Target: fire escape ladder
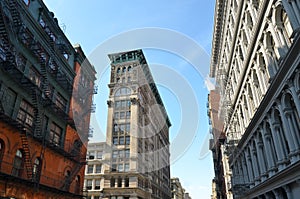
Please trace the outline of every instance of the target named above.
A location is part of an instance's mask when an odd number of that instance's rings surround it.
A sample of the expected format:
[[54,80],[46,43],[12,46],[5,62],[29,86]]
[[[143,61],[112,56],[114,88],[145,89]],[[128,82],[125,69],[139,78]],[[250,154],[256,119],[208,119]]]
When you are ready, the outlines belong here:
[[22,25],[22,23],[20,19],[20,15],[18,11],[19,7],[18,8],[17,1],[15,0],[9,0],[9,6],[13,22],[15,29],[13,30],[17,31],[14,33],[18,34],[19,30]]
[[41,127],[42,120],[40,112],[39,103],[39,92],[37,88],[36,88],[32,90],[32,101],[34,109],[35,125],[34,131],[34,135],[40,137],[42,136],[42,132]]
[[7,61],[7,53],[10,48],[9,41],[8,30],[9,28],[8,23],[8,19],[4,12],[2,5],[0,11],[1,12],[0,21],[0,34],[2,39],[0,41],[2,44],[0,42],[0,48],[2,48],[3,52],[0,52],[0,57],[1,63],[3,59],[3,61]]
[[32,180],[33,174],[33,167],[31,162],[31,158],[29,146],[27,134],[26,130],[25,132],[24,130],[21,134],[22,147],[24,152],[24,162],[27,173],[27,176],[29,180]]

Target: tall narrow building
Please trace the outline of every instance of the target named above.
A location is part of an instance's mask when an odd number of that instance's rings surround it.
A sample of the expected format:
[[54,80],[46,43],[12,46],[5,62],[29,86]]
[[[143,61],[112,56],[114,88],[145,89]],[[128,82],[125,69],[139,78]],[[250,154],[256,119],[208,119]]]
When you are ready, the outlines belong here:
[[170,159],[169,144],[169,128],[171,125],[165,109],[163,103],[153,79],[142,50],[135,50],[133,51],[123,52],[109,55],[111,62],[111,75],[109,87],[108,114],[106,142],[109,150],[106,154],[105,160],[103,198],[110,199],[144,199],[148,198],[163,199],[168,199],[171,197],[170,186],[170,170],[169,163]]

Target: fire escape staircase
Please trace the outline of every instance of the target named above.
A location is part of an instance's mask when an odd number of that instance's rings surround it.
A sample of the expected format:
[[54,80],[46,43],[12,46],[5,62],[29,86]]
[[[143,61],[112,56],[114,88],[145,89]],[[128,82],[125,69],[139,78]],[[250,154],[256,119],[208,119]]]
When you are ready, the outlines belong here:
[[33,174],[33,167],[32,165],[30,152],[28,140],[28,136],[26,131],[23,131],[21,134],[22,147],[24,152],[24,164],[26,169],[27,175],[28,180],[32,180]]
[[[7,67],[8,70],[13,70],[16,68],[14,60],[14,52],[10,52],[12,46],[9,44],[10,38],[8,33],[12,34],[16,38],[19,31],[22,26],[21,18],[18,9],[19,9],[17,1],[13,0],[3,0],[1,5],[0,28],[0,34],[4,41],[2,47],[5,52],[6,60],[4,60],[4,67]],[[26,171],[27,175],[27,179],[35,183],[35,185],[39,183],[39,178],[34,178],[33,170],[33,166],[31,158],[30,149],[28,138],[28,134],[33,132],[29,132],[23,129],[20,133],[20,137],[24,154],[24,164]],[[32,100],[34,108],[35,123],[34,134],[41,134],[41,115],[40,117],[38,102],[39,104],[39,98],[37,88],[34,87],[32,83],[27,80],[23,83],[24,78],[24,74],[16,78],[19,79],[23,86],[27,87],[29,86],[32,90]],[[3,7],[9,8],[10,15],[4,11]],[[36,176],[40,176],[40,173],[37,173]],[[17,75],[18,73],[12,72]],[[42,150],[44,152],[44,146]],[[11,21],[9,20],[11,16]],[[41,158],[43,155],[41,153]]]

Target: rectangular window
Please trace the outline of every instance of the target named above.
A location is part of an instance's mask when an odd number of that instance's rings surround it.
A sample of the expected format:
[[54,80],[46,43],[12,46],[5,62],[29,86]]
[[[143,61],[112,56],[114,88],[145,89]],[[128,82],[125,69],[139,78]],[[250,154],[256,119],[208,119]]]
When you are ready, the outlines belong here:
[[67,101],[61,94],[57,93],[56,96],[55,103],[57,107],[58,107],[65,112],[66,112],[66,109]]
[[122,100],[120,101],[115,101],[115,108],[116,110],[125,109],[129,109],[131,105],[131,104],[130,100]]
[[113,151],[112,158],[118,158],[118,151]]
[[124,139],[124,137],[120,137],[119,139],[119,143],[120,145],[124,145],[125,144]]
[[130,124],[128,124],[130,123],[126,124],[125,130],[126,132],[130,132]]
[[121,105],[121,101],[116,101],[115,104],[115,108],[116,110],[120,109]]
[[86,190],[87,188],[87,190],[91,190],[92,188],[92,180],[87,180]]
[[97,159],[102,159],[103,153],[102,151],[98,151],[97,154]]
[[119,112],[115,112],[114,115],[114,119],[119,119]]
[[126,141],[125,139],[126,145],[130,145],[130,136],[127,136],[125,137]]
[[98,180],[95,180],[95,189],[98,190],[100,189],[100,180],[96,179]]
[[50,129],[49,140],[50,142],[55,144],[58,145],[60,144],[62,133],[62,128],[60,128],[57,124],[53,123],[52,122]]
[[127,172],[129,171],[129,163],[127,163],[123,166],[125,166],[124,171]]
[[87,174],[89,174],[93,173],[93,168],[94,166],[92,165],[88,165],[87,168]]
[[41,77],[37,71],[32,67],[30,67],[29,70],[28,77],[33,83],[39,87],[41,86]]
[[126,111],[126,119],[130,119],[131,115],[131,111]]
[[113,137],[113,143],[114,145],[118,145],[118,137]]
[[120,119],[124,119],[125,117],[125,112],[120,112]]
[[32,127],[34,118],[34,109],[30,104],[23,100],[22,101],[20,105],[20,108],[17,116],[17,120],[22,124],[28,127]]
[[131,150],[127,149],[125,151],[125,158],[129,158],[130,156],[130,151]]
[[89,159],[94,159],[95,158],[95,154],[94,151],[90,151],[92,152],[89,152]]
[[119,172],[123,172],[124,170],[123,164],[119,164],[118,166],[118,170]]
[[117,168],[117,165],[115,164],[113,164],[111,169],[113,173],[114,172],[115,172]]
[[102,166],[100,165],[96,165],[96,173],[101,173],[101,170]]

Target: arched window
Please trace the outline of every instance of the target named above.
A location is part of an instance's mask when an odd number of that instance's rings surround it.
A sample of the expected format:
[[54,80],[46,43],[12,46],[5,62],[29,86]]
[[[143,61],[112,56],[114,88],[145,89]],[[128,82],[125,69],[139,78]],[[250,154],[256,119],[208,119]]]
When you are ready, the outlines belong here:
[[293,31],[293,29],[290,23],[290,22],[289,18],[284,9],[282,5],[283,4],[277,4],[279,5],[275,8],[275,12],[273,20],[277,27],[277,33],[279,36],[281,43],[281,48],[283,48],[287,49],[288,48],[286,47],[291,45],[291,39],[290,41]]
[[117,68],[117,74],[120,74],[121,70],[120,68]]
[[78,174],[75,179],[75,184],[76,182],[75,187],[75,193],[78,194],[79,194],[81,189],[80,188],[80,177]]
[[71,175],[71,174],[70,170],[66,170],[65,174],[65,178],[69,178]]
[[275,133],[279,136],[279,141],[282,147],[282,149],[284,157],[287,157],[290,152],[290,151],[287,139],[285,133],[284,129],[283,128],[283,124],[279,110],[275,109],[274,112],[274,121],[273,128],[275,129]]
[[258,104],[262,98],[262,93],[259,80],[257,76],[257,74],[255,70],[253,72],[253,82],[255,89],[257,100]]
[[[267,88],[270,77],[270,71],[268,70],[267,69],[265,60],[262,53],[259,53],[258,56],[258,65],[261,77],[262,77],[262,81],[264,92]],[[271,73],[272,75],[272,72]]]
[[127,70],[129,71],[127,72],[131,72],[132,70],[132,66],[129,66]]
[[121,87],[123,88],[119,88],[115,93],[115,96],[119,96],[130,95],[131,93],[131,89],[130,89],[126,87]]
[[[288,120],[290,128],[292,132],[299,132],[300,130],[300,119],[298,110],[296,105],[293,96],[287,93],[284,97],[284,104],[283,104],[285,108],[286,113],[285,116],[288,117]],[[297,138],[296,140],[298,140]]]
[[122,72],[125,73],[126,71],[126,67],[123,67]]
[[17,152],[16,152],[13,164],[12,175],[17,176],[18,176],[18,177],[22,175],[23,167],[23,154],[21,150],[17,150]]
[[41,162],[40,158],[36,158],[34,162],[33,169],[33,178],[34,180],[38,180],[40,176],[41,166]]

